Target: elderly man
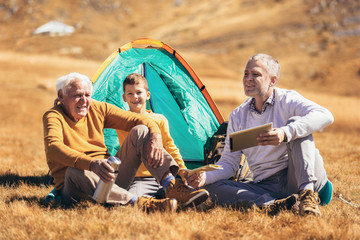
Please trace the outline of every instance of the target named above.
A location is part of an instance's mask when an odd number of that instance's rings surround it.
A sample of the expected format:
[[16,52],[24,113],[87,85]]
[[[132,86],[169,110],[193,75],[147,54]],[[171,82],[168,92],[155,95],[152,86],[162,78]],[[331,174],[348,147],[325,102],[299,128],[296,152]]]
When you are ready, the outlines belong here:
[[[71,73],[58,79],[56,85],[57,97],[54,107],[46,112],[43,117],[45,150],[48,164],[57,190],[61,191],[61,196],[63,204],[70,204],[84,199],[88,199],[93,195],[99,180],[106,182],[116,181],[109,195],[108,203],[127,205],[136,205],[148,211],[159,210],[175,210],[178,203],[182,208],[193,204],[197,205],[207,199],[209,193],[205,190],[197,191],[174,179],[179,168],[175,161],[163,148],[159,127],[149,118],[143,115],[125,111],[110,104],[96,101],[91,99],[92,89],[92,83],[88,77],[78,73]],[[164,188],[167,195],[173,197],[160,200],[143,197],[137,197],[125,190],[132,181],[141,161]],[[105,145],[103,132],[103,128],[110,128],[131,131],[117,155],[122,161],[117,178],[114,180],[114,170],[107,161],[110,156]]]
[[[190,185],[197,188],[204,186],[210,193],[211,198],[218,204],[236,206],[246,203],[254,204],[258,206],[271,206],[265,208],[274,210],[285,209],[290,210],[295,203],[299,204],[300,215],[311,214],[320,215],[318,193],[327,182],[327,175],[323,165],[323,160],[314,144],[312,133],[320,130],[333,122],[333,116],[328,110],[305,98],[296,92],[275,87],[279,78],[280,66],[277,60],[265,54],[256,54],[249,59],[244,72],[243,83],[245,94],[250,97],[232,112],[229,119],[225,148],[221,158],[217,164],[221,165],[224,169],[190,176],[187,180]],[[269,123],[273,123],[274,128],[258,136],[258,146],[253,147],[233,152],[229,151],[229,135],[237,131]],[[242,153],[247,157],[249,166],[253,173],[254,181],[248,183],[226,180],[233,176],[238,168]]]

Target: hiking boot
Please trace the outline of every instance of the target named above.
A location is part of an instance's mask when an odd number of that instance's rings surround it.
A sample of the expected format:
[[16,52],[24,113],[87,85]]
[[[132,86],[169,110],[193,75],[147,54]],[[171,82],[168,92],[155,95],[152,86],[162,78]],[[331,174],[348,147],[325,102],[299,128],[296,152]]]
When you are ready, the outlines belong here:
[[209,196],[209,192],[203,189],[196,190],[190,186],[186,185],[179,179],[174,179],[169,182],[170,183],[165,192],[167,198],[175,198],[178,202],[181,208],[184,208],[189,206],[192,205],[196,206],[204,202]]
[[301,190],[299,194],[299,198],[300,202],[299,207],[300,215],[304,215],[311,214],[317,216],[321,216],[321,213],[319,207],[320,200],[318,196],[318,193],[308,189],[306,190]]
[[210,199],[212,198],[209,198],[202,203],[196,206],[196,210],[200,212],[207,212],[211,210],[215,207],[215,203]]
[[148,213],[157,211],[164,212],[175,212],[177,208],[177,200],[175,199],[171,199],[167,198],[163,199],[157,199],[153,197],[148,197],[142,196],[144,197],[139,197],[136,204],[140,208],[144,211]]
[[298,196],[297,194],[293,194],[283,199],[278,199],[274,201],[274,203],[267,206],[266,210],[271,214],[276,214],[280,212],[282,210],[292,210],[293,206],[295,206],[297,202],[298,198]]

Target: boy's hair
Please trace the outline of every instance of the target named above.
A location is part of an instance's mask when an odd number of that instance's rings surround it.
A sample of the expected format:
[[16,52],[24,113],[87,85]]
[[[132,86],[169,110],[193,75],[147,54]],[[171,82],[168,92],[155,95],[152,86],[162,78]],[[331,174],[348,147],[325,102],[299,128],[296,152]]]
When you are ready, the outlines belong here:
[[144,87],[147,92],[148,90],[148,86],[147,81],[145,77],[137,73],[133,73],[129,75],[125,78],[125,79],[123,83],[123,90],[125,94],[125,89],[126,85],[132,85],[143,84]]

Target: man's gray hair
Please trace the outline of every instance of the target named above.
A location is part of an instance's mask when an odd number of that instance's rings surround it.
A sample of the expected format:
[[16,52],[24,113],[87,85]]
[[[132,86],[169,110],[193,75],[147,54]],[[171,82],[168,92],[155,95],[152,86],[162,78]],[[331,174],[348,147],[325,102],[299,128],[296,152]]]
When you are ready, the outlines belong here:
[[85,82],[88,82],[91,88],[91,93],[92,91],[92,81],[85,75],[78,73],[74,72],[67,75],[61,77],[56,80],[56,93],[58,94],[61,89],[65,95],[67,86],[77,79],[81,80]]
[[280,65],[278,61],[269,55],[261,53],[257,54],[256,54],[249,58],[248,63],[251,61],[256,61],[261,60],[262,62],[265,66],[269,75],[272,76],[276,76],[278,80],[280,76]]

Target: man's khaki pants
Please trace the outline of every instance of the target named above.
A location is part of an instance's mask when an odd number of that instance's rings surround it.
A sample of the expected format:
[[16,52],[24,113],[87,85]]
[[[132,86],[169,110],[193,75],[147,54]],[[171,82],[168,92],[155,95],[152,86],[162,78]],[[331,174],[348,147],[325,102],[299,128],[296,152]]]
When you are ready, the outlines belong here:
[[[163,153],[164,162],[162,166],[155,168],[150,167],[146,158],[147,146],[150,137],[150,133],[147,127],[143,125],[138,125],[131,130],[116,156],[121,159],[121,164],[119,168],[119,172],[109,196],[108,203],[126,205],[135,196],[126,190],[132,182],[139,167],[142,161],[152,175],[159,183],[164,175],[170,171],[175,177],[179,169],[178,165],[171,156],[163,149],[164,155]],[[69,167],[66,172],[64,188],[62,190],[62,201],[65,205],[69,205],[82,199],[90,199],[94,194],[99,178],[94,172]]]

